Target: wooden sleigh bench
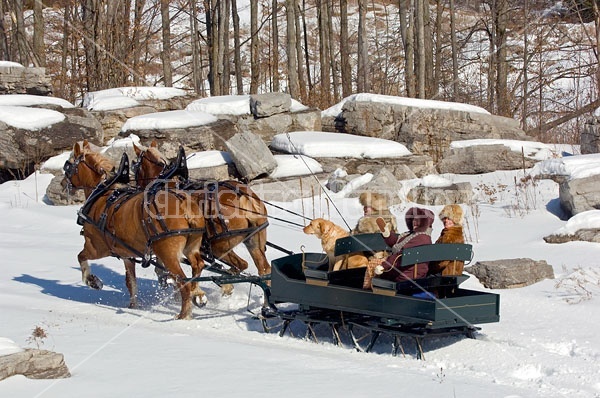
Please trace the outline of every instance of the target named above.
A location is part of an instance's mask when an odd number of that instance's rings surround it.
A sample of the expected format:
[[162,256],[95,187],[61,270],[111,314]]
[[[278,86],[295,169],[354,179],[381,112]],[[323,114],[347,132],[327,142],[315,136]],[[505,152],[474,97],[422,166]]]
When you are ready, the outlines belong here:
[[[374,277],[372,281],[372,289],[373,293],[390,296],[399,295],[422,295],[426,292],[449,292],[456,288],[463,282],[469,278],[467,275],[456,275],[450,276],[432,275],[425,278],[396,282]],[[447,260],[469,262],[472,258],[472,244],[430,244],[404,249],[401,259],[400,268],[411,266],[418,263],[427,262],[443,261]],[[336,285],[362,289],[366,268],[362,268],[334,271],[328,271],[328,262],[325,262],[304,270],[307,283],[324,286],[329,285]],[[338,239],[335,248],[335,256],[363,252],[367,255],[373,252],[386,251],[392,250],[385,242],[380,233],[354,235]]]

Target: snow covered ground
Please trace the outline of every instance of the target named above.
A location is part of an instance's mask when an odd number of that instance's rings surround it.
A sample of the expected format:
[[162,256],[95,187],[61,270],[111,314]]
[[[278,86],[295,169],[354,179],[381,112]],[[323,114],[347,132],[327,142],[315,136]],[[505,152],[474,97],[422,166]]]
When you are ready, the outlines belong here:
[[[547,179],[527,188],[528,203],[516,201],[514,180],[523,176],[523,171],[502,171],[478,176],[448,175],[441,176],[453,182],[470,181],[478,192],[477,204],[465,205],[467,238],[474,245],[475,261],[524,257],[547,261],[553,266],[556,278],[518,289],[495,291],[501,295],[500,323],[484,324],[475,340],[455,336],[425,341],[426,361],[416,360],[413,344],[406,344],[407,357],[392,357],[384,338],[371,353],[358,353],[349,347],[334,347],[324,331],[318,344],[297,336],[265,334],[251,312],[259,312],[262,296],[261,290],[238,284],[232,297],[221,297],[219,287],[206,283],[209,301],[205,309],[195,309],[193,321],[173,321],[179,305],[170,295],[159,292],[152,270],[138,268],[141,309],[128,309],[123,266],[117,259],[109,258],[94,261],[91,268],[106,284],[101,292],[83,286],[76,257],[83,244],[76,221],[77,206],[56,207],[45,204],[42,196],[51,178],[47,173],[0,185],[0,257],[4,260],[0,277],[0,353],[35,346],[63,353],[73,377],[59,380],[30,380],[18,375],[0,382],[0,395],[13,397],[116,396],[192,396],[208,394],[223,396],[257,396],[279,394],[291,397],[333,395],[337,396],[502,397],[600,397],[600,339],[596,332],[600,327],[599,284],[600,244],[577,241],[559,245],[546,244],[542,238],[566,226],[557,205],[558,187]],[[333,198],[343,215],[334,213],[323,198],[276,204],[308,216],[329,215],[336,223],[354,225],[361,213],[358,199]],[[304,244],[306,251],[321,252],[317,238],[303,234],[299,227],[274,219],[268,229],[269,241],[298,253]],[[270,206],[269,214],[302,224],[300,219]],[[582,225],[589,227],[600,221],[596,212],[591,212]],[[473,276],[462,286],[487,291]],[[43,339],[32,339],[32,330],[41,326],[48,336]],[[284,255],[275,249],[267,250],[269,261]],[[404,203],[393,211],[400,217],[411,203]],[[438,236],[442,223],[436,219],[433,235]],[[238,253],[250,261],[248,254],[241,248]],[[429,206],[437,215],[441,206]],[[302,335],[301,325],[296,325],[296,334]]]

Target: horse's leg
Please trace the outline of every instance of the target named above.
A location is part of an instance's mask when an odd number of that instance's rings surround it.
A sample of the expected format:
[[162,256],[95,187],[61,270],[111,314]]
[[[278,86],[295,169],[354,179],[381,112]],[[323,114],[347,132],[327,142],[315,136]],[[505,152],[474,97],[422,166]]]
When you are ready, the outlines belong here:
[[154,270],[157,277],[159,288],[163,290],[168,288],[168,282],[169,273],[163,268],[156,266],[155,266]]
[[263,275],[271,273],[271,268],[265,254],[266,250],[266,229],[263,229],[250,237],[250,238],[244,241],[245,244],[253,260],[258,271],[259,275]]
[[90,237],[85,237],[85,242],[83,250],[78,254],[78,260],[82,274],[82,281],[88,286],[94,289],[99,290],[103,288],[103,283],[100,278],[92,274],[89,265],[88,260],[93,259],[101,258],[103,256],[95,256],[93,255],[96,251],[91,243]]
[[180,264],[185,245],[186,238],[182,236],[176,236],[159,240],[153,244],[153,250],[156,255],[164,265],[174,279],[178,290],[181,296],[181,309],[176,319],[192,319],[191,287],[191,283],[186,282],[187,277],[183,271]]
[[136,275],[135,264],[132,260],[128,259],[124,259],[125,271],[126,271],[125,276],[126,285],[128,289],[130,295],[130,299],[129,308],[137,308],[137,284]]
[[[213,254],[220,260],[232,266],[235,273],[239,273],[247,269],[248,263],[234,252],[233,249],[239,242],[239,240],[231,237],[229,241],[222,241],[212,245]],[[233,293],[234,287],[232,284],[221,285],[221,292],[223,296],[229,296]]]
[[[198,250],[193,250],[190,252],[184,253],[190,262],[192,270],[192,278],[198,277],[200,276],[205,264]],[[201,307],[205,305],[207,301],[206,295],[204,291],[200,288],[198,282],[190,282],[190,292],[192,299],[196,306]]]

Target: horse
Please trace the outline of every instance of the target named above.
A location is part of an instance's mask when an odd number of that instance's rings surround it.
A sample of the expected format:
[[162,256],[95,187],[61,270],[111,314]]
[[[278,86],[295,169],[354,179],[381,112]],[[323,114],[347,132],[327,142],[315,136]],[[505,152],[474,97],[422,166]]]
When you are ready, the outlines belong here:
[[[192,195],[203,211],[206,222],[206,230],[204,241],[209,244],[212,255],[231,266],[234,272],[238,273],[247,269],[249,263],[234,253],[233,248],[243,242],[248,250],[260,276],[269,274],[271,268],[265,255],[267,239],[266,230],[268,224],[267,211],[264,203],[247,185],[235,180],[226,181],[183,181],[180,186]],[[159,150],[156,141],[152,141],[149,147],[143,149],[134,144],[134,149],[138,158],[134,165],[135,182],[140,188],[144,188],[158,177],[169,166],[169,162]],[[187,180],[187,168],[185,164],[185,155],[183,155],[182,165],[184,169],[184,179]]]
[[188,283],[180,264],[183,255],[189,260],[195,277],[199,275],[204,263],[200,253],[205,222],[197,203],[187,193],[157,184],[151,193],[121,184],[129,179],[128,162],[125,169],[123,160],[117,176],[107,180],[115,167],[109,159],[91,149],[86,139],[82,144],[76,143],[73,148],[73,161],[67,160],[64,167],[66,182],[74,188],[84,188],[87,200],[79,212],[78,223],[83,226],[84,246],[78,257],[83,282],[88,286],[100,290],[103,286],[102,281],[90,271],[89,261],[110,256],[122,258],[125,264],[125,278],[130,297],[129,308],[137,307],[137,287],[134,258],[150,259],[152,252],[174,280],[181,297],[181,309],[176,319],[192,319],[192,301],[200,297],[204,298],[204,293],[195,282]]

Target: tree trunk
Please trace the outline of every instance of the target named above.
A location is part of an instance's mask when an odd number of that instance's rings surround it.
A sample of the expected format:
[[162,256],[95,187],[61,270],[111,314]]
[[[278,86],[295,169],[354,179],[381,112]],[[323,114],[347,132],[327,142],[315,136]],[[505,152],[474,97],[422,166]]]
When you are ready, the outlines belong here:
[[302,23],[304,43],[304,53],[306,72],[308,88],[311,93],[313,89],[313,82],[311,76],[310,59],[308,41],[307,27],[306,18],[306,0],[303,0],[302,11],[301,16],[302,14]]
[[279,92],[280,88],[279,63],[279,46],[278,23],[278,0],[272,0],[271,9],[271,22],[272,40],[271,65],[272,87],[272,92]]
[[456,35],[456,31],[455,20],[456,12],[454,4],[454,0],[449,0],[450,6],[450,30],[451,42],[452,64],[452,92],[453,90],[452,99],[457,102],[459,98],[459,82],[458,59],[458,47]]
[[399,0],[399,8],[400,30],[403,43],[405,59],[404,66],[405,83],[406,87],[406,96],[412,98],[416,98],[416,85],[414,51],[414,28],[413,18],[414,13],[413,0]]
[[162,38],[162,45],[161,58],[163,66],[163,79],[165,87],[171,87],[173,84],[172,74],[171,55],[170,57],[171,51],[170,16],[169,11],[169,0],[161,0],[161,6]]
[[141,40],[143,32],[142,19],[145,4],[145,0],[135,0],[133,25],[132,42],[131,48],[132,56],[133,81],[135,85],[142,85],[145,80],[142,69],[142,49]]
[[415,20],[417,40],[416,39],[417,60],[416,64],[417,86],[417,92],[418,98],[426,98],[426,59],[424,15],[424,0],[416,0]]
[[322,105],[330,106],[331,98],[331,82],[330,65],[331,61],[330,58],[328,33],[327,32],[328,27],[327,18],[328,13],[327,0],[317,0],[318,10],[319,40],[319,50],[321,79],[321,97]]
[[34,13],[33,11],[34,19],[33,49],[34,59],[37,66],[44,67],[46,66],[46,56],[44,42],[44,30],[43,5],[41,0],[34,0]]
[[298,72],[299,96],[300,101],[305,101],[307,98],[307,85],[304,73],[304,68],[302,48],[302,29],[300,21],[300,10],[298,0],[294,0],[295,5],[294,10],[295,27],[296,43],[296,56]]
[[190,1],[190,24],[191,38],[192,60],[192,85],[196,94],[200,96],[204,94],[203,85],[202,67],[200,59],[200,49],[198,37],[199,37],[196,1]]
[[258,89],[260,77],[259,41],[258,34],[258,6],[257,1],[250,1],[250,19],[251,41],[251,75],[250,94],[254,94],[258,93]]
[[366,27],[366,15],[367,7],[366,0],[358,0],[359,15],[358,30],[358,59],[357,82],[357,88],[358,92],[370,92],[369,72],[368,55],[368,41]]
[[286,50],[288,61],[288,91],[291,97],[295,99],[299,97],[298,66],[296,51],[296,40],[295,17],[295,0],[286,0],[286,15],[287,31],[286,29],[287,46]]
[[511,117],[510,102],[508,90],[508,71],[507,48],[507,31],[508,9],[506,0],[496,0],[496,11],[495,15],[496,21],[495,37],[496,41],[495,47],[497,55],[496,58],[497,69],[496,84],[496,95],[498,103],[498,109],[497,113],[502,116]]
[[14,59],[18,59],[21,64],[26,67],[29,66],[29,58],[30,60],[28,49],[26,36],[25,29],[23,4],[23,0],[13,0],[13,12],[11,13],[11,17],[13,21],[14,26],[16,27],[14,35],[14,42],[16,43],[17,55],[18,56]]
[[340,56],[341,72],[342,96],[345,98],[351,95],[352,91],[352,81],[350,59],[348,24],[348,11],[347,0],[340,0]]

